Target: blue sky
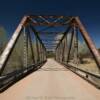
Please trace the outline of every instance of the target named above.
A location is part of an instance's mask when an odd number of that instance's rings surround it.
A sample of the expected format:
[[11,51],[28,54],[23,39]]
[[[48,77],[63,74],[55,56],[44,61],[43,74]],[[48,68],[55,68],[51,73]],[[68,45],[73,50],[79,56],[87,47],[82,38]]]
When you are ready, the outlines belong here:
[[87,29],[90,34],[90,35],[94,41],[97,47],[100,47],[100,38],[99,40],[100,34],[100,1],[98,0],[8,0],[10,1],[4,0],[0,0],[0,25],[4,27],[6,30],[9,36],[13,33],[21,19],[24,15],[32,14],[36,15],[39,14],[50,15],[66,15],[70,16],[71,15],[75,16],[79,16],[82,21],[85,25]]

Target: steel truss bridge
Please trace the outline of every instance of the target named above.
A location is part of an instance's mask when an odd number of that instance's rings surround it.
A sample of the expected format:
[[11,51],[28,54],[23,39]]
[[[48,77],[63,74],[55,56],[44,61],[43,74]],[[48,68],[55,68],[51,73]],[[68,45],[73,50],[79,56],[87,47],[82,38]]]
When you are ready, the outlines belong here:
[[[56,73],[55,71],[59,71],[63,70],[64,71],[65,77],[69,79],[69,84],[68,86],[64,86],[64,88],[72,89],[72,87],[68,88],[69,85],[76,81],[75,85],[76,84],[83,85],[83,87],[80,87],[80,92],[83,88],[90,88],[87,90],[91,91],[95,91],[95,92],[92,96],[96,93],[99,95],[97,95],[98,99],[92,99],[95,100],[99,100],[100,95],[100,91],[98,90],[100,87],[100,56],[99,52],[96,48],[89,34],[80,20],[79,17],[69,16],[45,16],[39,15],[41,16],[34,15],[30,15],[28,16],[24,16],[12,36],[10,40],[6,46],[0,57],[0,93],[1,91],[0,98],[3,100],[7,100],[2,98],[6,97],[4,96],[6,95],[1,92],[11,91],[8,87],[13,88],[15,82],[15,87],[17,88],[21,86],[17,87],[18,81],[21,85],[23,83],[24,85],[24,80],[27,84],[29,76],[30,77],[32,81],[32,76],[35,83],[34,78],[36,71],[41,74],[41,70],[49,72],[49,73],[53,71]],[[44,74],[45,79],[40,79],[41,81],[45,80],[47,76],[45,75]],[[66,79],[62,82],[67,85]],[[76,91],[77,93],[77,89],[75,88],[74,87],[72,91]],[[56,76],[52,76],[52,75],[56,75],[53,73],[51,74],[52,78]],[[79,100],[83,100],[84,97],[84,95],[81,99],[76,99]],[[52,57],[48,59],[50,53]],[[88,100],[88,96],[84,99],[85,100]],[[74,77],[77,77],[72,80],[70,79]],[[87,87],[84,86],[84,84],[87,84]],[[88,82],[90,83],[83,83],[85,82],[89,81]],[[78,81],[80,82],[81,79],[81,83],[79,84]],[[30,84],[34,86],[34,82],[33,84]],[[36,87],[36,84],[38,85],[38,83],[36,83],[35,84]],[[66,74],[67,74],[69,75],[67,77]],[[39,76],[43,78],[41,75]],[[96,87],[92,87],[92,85],[94,86]],[[82,77],[83,79],[79,78]],[[86,81],[82,80],[85,79]],[[35,72],[34,74],[32,73]],[[38,79],[38,74],[37,77]],[[13,89],[11,90],[14,91]],[[16,89],[14,90],[17,91]],[[79,96],[80,98],[80,93]]]

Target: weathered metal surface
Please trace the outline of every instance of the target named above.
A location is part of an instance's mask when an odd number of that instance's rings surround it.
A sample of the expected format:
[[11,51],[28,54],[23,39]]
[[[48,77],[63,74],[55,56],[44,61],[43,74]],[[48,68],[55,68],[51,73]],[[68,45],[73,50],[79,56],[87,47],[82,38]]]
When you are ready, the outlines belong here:
[[75,17],[76,24],[77,24],[86,42],[89,48],[93,55],[98,66],[100,69],[100,55],[94,44],[89,35],[85,28],[78,17]]
[[66,58],[67,62],[68,63],[70,55],[70,53],[72,46],[73,38],[74,34],[74,30],[71,34],[71,38],[70,43],[67,54],[67,60]]
[[[40,61],[40,57],[41,58],[39,55],[40,53],[40,49],[41,49],[39,45],[39,42],[41,44],[43,48],[45,48],[45,47],[38,35],[38,34],[34,28],[31,27],[33,26],[29,26],[31,22],[32,23],[34,23],[30,20],[30,16],[25,16],[22,20],[13,34],[13,35],[9,42],[8,41],[8,46],[7,44],[6,48],[2,54],[0,58],[0,75],[5,67],[6,63],[7,62],[12,51],[15,46],[19,36],[20,36],[22,30],[24,29],[24,57],[23,57],[25,64],[24,62],[24,66],[27,66],[28,62],[27,60],[29,59],[27,59],[28,55],[28,49],[27,45],[28,47],[28,42],[31,42],[30,43],[32,54],[33,60],[34,62],[34,54],[31,41],[31,37],[27,33],[26,28],[29,29],[27,28],[32,28],[33,31],[36,37],[36,42],[37,40],[36,44],[37,42],[37,59],[38,61],[36,62]],[[45,61],[46,59],[46,57],[44,56]],[[46,51],[46,49],[43,49],[44,50]],[[29,39],[29,41],[27,40]],[[44,54],[46,54],[45,52]]]
[[5,49],[0,58],[0,72],[2,70],[7,59],[10,53],[13,48],[15,43],[17,40],[18,36],[19,36],[22,29],[25,24],[26,24],[27,20],[27,18],[29,17],[25,16],[20,23],[14,33],[12,37],[8,43]]

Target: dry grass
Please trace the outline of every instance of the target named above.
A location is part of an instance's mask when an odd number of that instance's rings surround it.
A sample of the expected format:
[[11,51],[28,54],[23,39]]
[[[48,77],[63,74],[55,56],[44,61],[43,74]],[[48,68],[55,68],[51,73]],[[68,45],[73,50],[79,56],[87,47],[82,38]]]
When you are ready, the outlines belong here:
[[94,74],[99,75],[100,75],[100,69],[99,71],[98,67],[95,62],[94,59],[90,58],[84,58],[83,61],[83,63],[77,64],[72,64],[75,66],[81,69]]

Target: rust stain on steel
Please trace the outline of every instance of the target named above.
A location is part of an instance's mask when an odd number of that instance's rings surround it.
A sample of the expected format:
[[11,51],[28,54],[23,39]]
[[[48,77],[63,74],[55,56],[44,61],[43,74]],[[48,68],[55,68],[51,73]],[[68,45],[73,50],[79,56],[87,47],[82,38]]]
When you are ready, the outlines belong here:
[[85,28],[81,22],[79,18],[80,17],[75,17],[75,21],[77,24],[80,30],[80,31],[82,34],[88,46],[94,57],[97,64],[100,70],[100,55],[93,42]]
[[3,71],[1,70],[5,68],[3,68],[4,66],[4,65],[8,58],[11,51],[12,50],[17,39],[20,34],[20,30],[21,31],[23,26],[26,24],[28,17],[29,16],[24,16],[19,25],[15,31],[13,35],[7,45],[0,58],[0,72]]

